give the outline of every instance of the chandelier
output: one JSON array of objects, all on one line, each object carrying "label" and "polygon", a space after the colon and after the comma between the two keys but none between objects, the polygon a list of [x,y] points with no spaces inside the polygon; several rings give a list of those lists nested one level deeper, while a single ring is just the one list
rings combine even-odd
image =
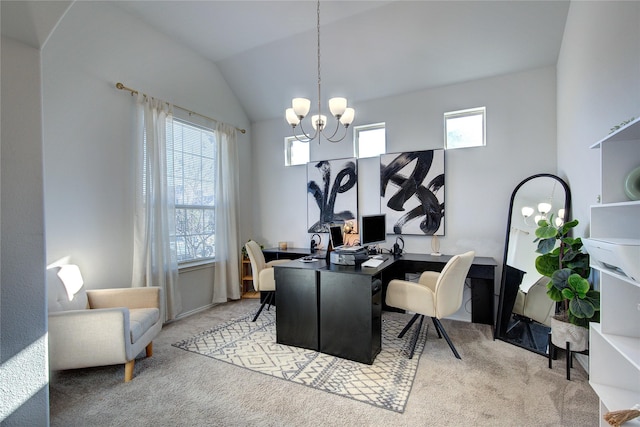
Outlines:
[{"label": "chandelier", "polygon": [[[311,123],[314,130],[312,135],[304,130],[302,121],[310,111],[311,101],[305,98],[294,98],[292,101],[292,108],[286,109],[285,118],[294,131],[294,135],[297,140],[303,142],[309,142],[318,137],[318,142],[320,142],[320,134],[329,142],[338,142],[345,138],[347,132],[346,130],[353,121],[355,114],[355,109],[347,107],[347,98],[337,97],[329,99],[329,110],[336,120],[335,130],[329,135],[325,134],[327,123],[327,116],[321,113],[321,84],[320,61],[320,1],[318,0],[317,5],[317,73],[318,113],[311,116]],[[303,138],[299,138],[296,134],[295,128],[299,123]],[[344,134],[340,137],[337,136],[341,125],[345,128]]]}]

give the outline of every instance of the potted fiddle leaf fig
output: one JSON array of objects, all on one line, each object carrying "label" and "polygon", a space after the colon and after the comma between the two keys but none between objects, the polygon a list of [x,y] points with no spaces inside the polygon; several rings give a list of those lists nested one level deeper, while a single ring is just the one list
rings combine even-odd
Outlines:
[{"label": "potted fiddle leaf fig", "polygon": [[570,232],[579,222],[575,219],[566,223],[559,220],[559,224],[554,224],[552,215],[549,219],[540,219],[536,232],[537,252],[541,254],[535,260],[536,269],[539,273],[552,279],[547,283],[547,295],[553,300],[560,303],[558,313],[552,317],[552,343],[560,347],[564,347],[566,342],[570,342],[572,351],[582,351],[588,349],[588,332],[589,322],[599,322],[600,306],[600,295],[599,291],[594,290],[588,279],[590,271],[588,254],[582,250],[582,239],[569,236]]}]

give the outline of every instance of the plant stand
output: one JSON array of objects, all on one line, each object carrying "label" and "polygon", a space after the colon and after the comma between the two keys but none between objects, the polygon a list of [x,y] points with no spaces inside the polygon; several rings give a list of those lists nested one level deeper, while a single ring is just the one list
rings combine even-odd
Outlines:
[{"label": "plant stand", "polygon": [[[573,366],[573,357],[575,353],[588,354],[588,349],[583,350],[579,351],[575,351],[571,350],[571,342],[566,340],[566,345],[565,349],[566,353],[566,379],[570,380],[570,371]],[[549,369],[552,369],[552,360],[557,359],[557,349],[562,347],[556,346],[552,341],[552,332],[549,332],[548,337],[548,365]]]}]

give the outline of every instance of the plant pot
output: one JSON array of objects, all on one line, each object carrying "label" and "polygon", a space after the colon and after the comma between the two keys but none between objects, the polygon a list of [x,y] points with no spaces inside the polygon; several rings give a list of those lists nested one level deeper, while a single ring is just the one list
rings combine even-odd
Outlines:
[{"label": "plant pot", "polygon": [[587,328],[581,327],[565,321],[558,320],[555,316],[551,318],[551,323],[552,343],[557,347],[565,349],[567,341],[571,345],[570,350],[574,352],[580,352],[588,349],[588,343],[589,331]]}]

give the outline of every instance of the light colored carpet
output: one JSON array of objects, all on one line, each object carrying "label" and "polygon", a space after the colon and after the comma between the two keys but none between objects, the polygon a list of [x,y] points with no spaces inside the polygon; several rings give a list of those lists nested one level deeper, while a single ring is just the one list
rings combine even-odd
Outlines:
[{"label": "light colored carpet", "polygon": [[263,311],[257,321],[253,322],[254,313],[249,313],[235,320],[223,324],[173,344],[176,347],[268,375],[308,386],[398,412],[403,412],[412,386],[420,355],[425,344],[428,325],[424,325],[417,338],[415,356],[409,360],[411,339],[418,331],[418,321],[401,340],[397,337],[412,316],[407,314],[384,312],[382,318],[381,350],[372,365],[360,363],[306,349],[276,343],[276,308]]},{"label": "light colored carpet", "polygon": [[461,354],[462,360],[455,359],[444,339],[438,339],[431,327],[404,413],[393,412],[347,398],[251,371],[173,347],[173,343],[238,317],[250,310],[258,310],[258,300],[242,300],[221,305],[165,326],[154,343],[154,357],[137,359],[133,381],[123,383],[124,367],[116,366],[55,372],[50,379],[51,426],[58,426],[408,426],[574,426],[586,427],[598,425],[598,399],[588,384],[586,374],[577,363],[570,382],[565,379],[564,363],[560,359],[548,370],[546,358],[501,341],[493,341],[491,326],[444,320],[443,324]]}]

